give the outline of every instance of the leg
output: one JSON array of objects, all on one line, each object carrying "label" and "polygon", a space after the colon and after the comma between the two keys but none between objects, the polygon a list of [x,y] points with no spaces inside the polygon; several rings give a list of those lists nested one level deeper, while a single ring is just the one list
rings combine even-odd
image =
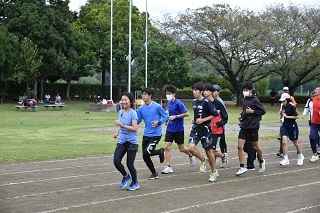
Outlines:
[{"label": "leg", "polygon": [[170,165],[171,152],[171,148],[172,142],[165,142],[165,155],[166,165]]},{"label": "leg", "polygon": [[247,159],[247,168],[250,169],[254,169],[255,167],[254,162],[256,158],[256,152],[254,148],[253,147],[252,143],[250,141],[246,141],[244,146],[246,147],[246,151],[248,156]]},{"label": "leg", "polygon": [[222,136],[221,134],[220,144],[220,148],[222,153],[227,153],[227,146],[225,138],[225,132],[223,132]]},{"label": "leg", "polygon": [[134,162],[136,157],[137,150],[128,150],[127,153],[127,166],[129,170],[132,177],[132,182],[137,182],[137,172],[134,166]]},{"label": "leg", "polygon": [[192,155],[193,155],[197,158],[202,162],[206,161],[205,160],[205,159],[200,153],[195,144],[191,143],[189,143],[188,149]]},{"label": "leg", "polygon": [[117,169],[124,177],[127,176],[127,172],[126,172],[124,167],[122,163],[121,164],[122,159],[126,152],[126,150],[123,144],[117,144],[117,146],[115,150],[114,157],[113,161],[115,166]]},{"label": "leg", "polygon": [[212,149],[206,149],[205,151],[207,156],[209,160],[209,164],[211,168],[211,172],[214,173],[216,172],[215,163],[215,159],[214,150]]},{"label": "leg", "polygon": [[239,161],[240,165],[244,165],[244,148],[243,150],[245,141],[246,140],[238,138],[238,153]]}]

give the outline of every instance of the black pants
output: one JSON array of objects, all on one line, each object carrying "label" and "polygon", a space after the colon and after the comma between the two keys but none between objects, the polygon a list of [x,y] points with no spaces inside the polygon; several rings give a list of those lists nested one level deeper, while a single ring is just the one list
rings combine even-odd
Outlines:
[{"label": "black pants", "polygon": [[122,163],[121,162],[123,157],[127,152],[127,158],[126,163],[130,173],[132,177],[132,182],[137,182],[137,174],[136,170],[134,166],[134,162],[136,157],[136,154],[138,150],[138,145],[129,143],[129,142],[124,143],[126,144],[117,144],[117,146],[115,150],[114,157],[113,162],[114,160],[114,164],[118,171],[124,176],[128,175],[127,174],[127,173]]},{"label": "black pants", "polygon": [[248,155],[247,160],[247,168],[255,168],[254,163],[255,160],[257,156],[257,154],[253,146],[251,141],[246,141],[244,145],[244,150],[247,154]]},{"label": "black pants", "polygon": [[225,138],[225,131],[224,131],[221,137],[220,142],[220,149],[222,153],[227,153],[227,146]]},{"label": "black pants", "polygon": [[143,159],[147,166],[151,172],[152,173],[156,173],[156,171],[153,163],[151,159],[151,156],[158,155],[160,155],[160,150],[155,150],[156,146],[160,140],[161,138],[161,136],[150,137],[144,136],[143,135],[142,143],[143,155]]}]

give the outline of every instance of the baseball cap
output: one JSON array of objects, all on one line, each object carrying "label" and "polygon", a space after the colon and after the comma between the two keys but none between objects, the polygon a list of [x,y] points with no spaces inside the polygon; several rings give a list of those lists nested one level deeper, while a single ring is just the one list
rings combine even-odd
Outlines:
[{"label": "baseball cap", "polygon": [[287,93],[283,93],[280,98],[279,101],[281,101],[281,102],[288,98],[290,98],[290,95]]},{"label": "baseball cap", "polygon": [[289,89],[286,85],[284,88],[283,86],[283,91],[289,91]]},{"label": "baseball cap", "polygon": [[218,85],[214,85],[213,88],[214,86],[214,90],[220,91],[221,89],[222,88]]}]

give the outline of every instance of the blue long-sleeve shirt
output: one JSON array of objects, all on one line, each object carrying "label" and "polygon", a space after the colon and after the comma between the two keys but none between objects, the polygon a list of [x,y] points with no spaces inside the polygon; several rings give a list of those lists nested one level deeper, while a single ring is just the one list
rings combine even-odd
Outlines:
[{"label": "blue long-sleeve shirt", "polygon": [[[144,136],[151,137],[157,136],[161,136],[162,134],[162,124],[168,120],[169,116],[167,112],[165,111],[161,105],[153,101],[152,101],[150,105],[143,104],[138,110],[138,125],[143,120],[145,124],[144,132]],[[152,127],[154,121],[156,121],[159,120],[160,122],[156,127]]]}]

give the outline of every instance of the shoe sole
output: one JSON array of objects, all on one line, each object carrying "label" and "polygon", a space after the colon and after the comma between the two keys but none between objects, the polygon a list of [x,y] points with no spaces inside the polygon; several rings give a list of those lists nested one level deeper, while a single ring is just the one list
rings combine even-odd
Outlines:
[{"label": "shoe sole", "polygon": [[239,176],[247,172],[248,170],[240,174],[236,174],[236,176]]},{"label": "shoe sole", "polygon": [[136,187],[138,188],[132,189],[126,189],[129,191],[134,191],[140,188],[140,186]]},{"label": "shoe sole", "polygon": [[168,174],[173,173],[173,171],[171,172],[160,172],[163,174]]}]

